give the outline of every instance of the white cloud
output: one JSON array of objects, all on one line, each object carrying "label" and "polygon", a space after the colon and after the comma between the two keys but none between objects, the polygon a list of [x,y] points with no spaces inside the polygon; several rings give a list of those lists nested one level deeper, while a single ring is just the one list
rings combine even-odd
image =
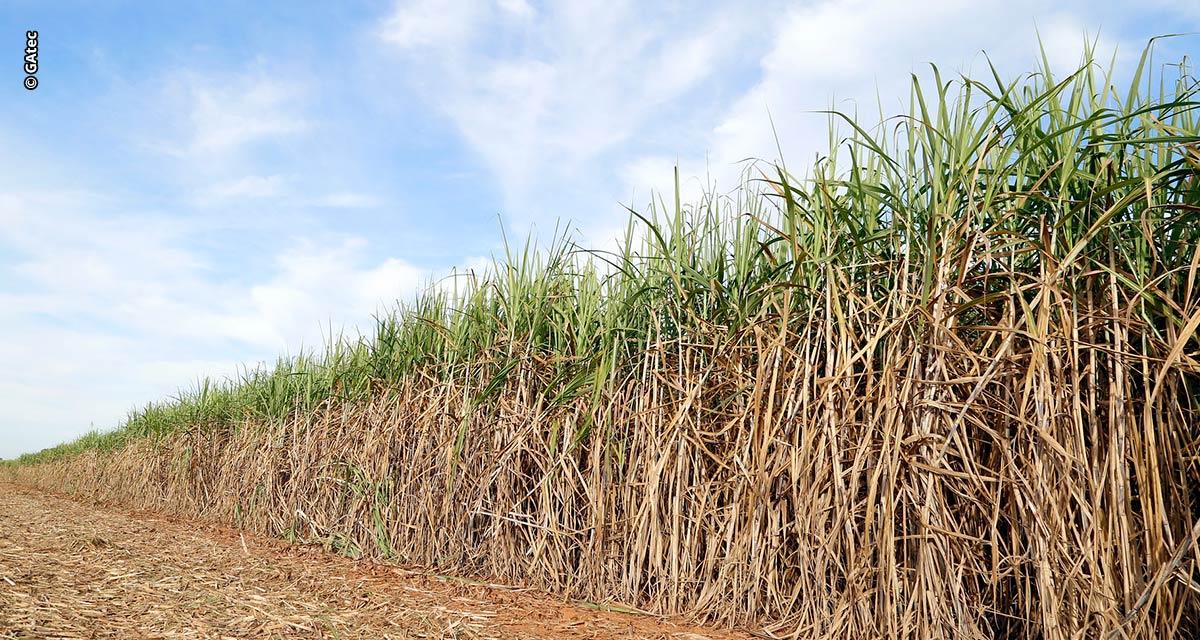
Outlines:
[{"label": "white cloud", "polygon": [[[537,16],[535,29],[523,24],[497,34],[505,26],[487,4],[440,14],[434,32],[454,34],[450,38],[416,37],[411,32],[425,20],[429,2],[399,2],[380,30],[383,45],[399,56],[407,80],[435,108],[448,118],[498,178],[509,214],[522,225],[539,218],[548,222],[563,211],[550,211],[545,199],[576,195],[609,179],[609,161],[640,136],[655,137],[678,123],[667,124],[681,99],[721,72],[735,57],[720,54],[753,30],[760,8],[689,12],[619,0],[590,0],[553,5]],[[534,18],[515,3],[507,2],[501,10]],[[620,215],[615,201],[609,203],[612,214]],[[487,20],[492,29],[476,28]]]},{"label": "white cloud", "polygon": [[295,344],[298,337],[310,345],[316,344],[322,336],[318,322],[337,333],[342,330],[352,331],[356,325],[366,327],[372,315],[413,294],[428,276],[428,272],[397,258],[389,258],[377,264],[364,264],[359,256],[366,247],[366,241],[359,238],[349,238],[337,244],[302,239],[276,257],[276,274],[270,281],[253,286],[249,292],[250,317],[235,315],[228,317],[230,327],[262,325],[275,335],[274,347],[282,349]]},{"label": "white cloud", "polygon": [[[75,300],[95,300],[107,293],[120,293],[122,298],[159,293],[170,289],[169,279],[182,273],[202,270],[205,264],[198,256],[179,247],[177,241],[186,229],[183,225],[169,218],[152,219],[145,216],[122,216],[88,213],[88,209],[104,199],[98,195],[90,201],[87,193],[60,193],[55,195],[9,192],[0,201],[0,209],[10,222],[0,243],[11,247],[14,273],[33,285],[44,296],[49,293],[68,294]],[[130,279],[128,274],[155,274],[155,280]]]},{"label": "white cloud", "polygon": [[165,185],[185,192],[178,203],[212,212],[246,211],[239,205],[252,205],[256,217],[287,216],[287,210],[298,211],[317,209],[367,209],[383,206],[388,200],[361,188],[367,172],[346,158],[355,145],[340,148],[347,125],[327,110],[329,105],[313,99],[312,83],[301,70],[279,68],[258,60],[235,72],[222,73],[175,68],[154,85],[147,109],[158,117],[133,133],[142,148],[152,151],[152,170],[172,184]]},{"label": "white cloud", "polygon": [[284,189],[290,181],[285,176],[279,175],[262,176],[252,175],[238,178],[220,181],[199,192],[196,198],[197,203],[205,205],[217,204],[230,200],[259,199],[277,197],[285,193]]},{"label": "white cloud", "polygon": [[138,134],[143,148],[180,160],[186,164],[185,169],[205,173],[226,168],[256,145],[280,142],[312,130],[313,125],[306,113],[308,106],[308,88],[293,76],[286,76],[259,63],[240,71],[219,73],[182,68],[174,70],[156,83],[155,93],[146,98],[145,117],[154,119],[140,123]]},{"label": "white cloud", "polygon": [[334,192],[316,198],[311,202],[314,206],[332,208],[357,209],[378,207],[386,204],[384,200],[371,194],[352,192]]},{"label": "white cloud", "polygon": [[307,195],[311,188],[293,177],[276,174],[267,176],[252,175],[218,181],[196,191],[191,199],[192,204],[202,207],[225,207],[248,201],[267,201],[274,206],[311,207],[339,209],[364,209],[382,206],[387,202],[382,198],[371,194],[352,191],[336,191],[314,195]]},{"label": "white cloud", "polygon": [[[1062,74],[1077,69],[1085,38],[1097,43],[1097,57],[1103,61],[1117,47],[1127,56],[1139,53],[1144,41],[1096,38],[1101,20],[1091,6],[1078,2],[1047,3],[1034,0],[978,3],[938,0],[898,3],[887,0],[828,0],[795,6],[781,13],[769,37],[770,47],[759,60],[759,80],[730,102],[713,121],[700,149],[694,146],[678,156],[682,177],[705,176],[710,169],[718,187],[726,188],[739,182],[746,166],[738,162],[751,157],[773,162],[783,157],[792,173],[803,174],[816,155],[826,153],[830,144],[830,117],[816,112],[829,109],[842,111],[869,125],[877,121],[880,114],[890,115],[906,111],[911,74],[928,76],[930,63],[936,64],[946,80],[962,71],[987,72],[985,53],[1003,73],[1029,72],[1038,60],[1038,38],[1032,18],[1013,21],[1012,16],[1039,16],[1037,26],[1054,70]],[[627,160],[621,173],[626,189],[645,193],[651,187],[670,194],[672,159],[651,152]],[[1103,15],[1112,19],[1117,12],[1109,10]]]},{"label": "white cloud", "polygon": [[[85,193],[51,196],[11,192],[0,194],[0,218],[9,223],[0,239],[0,252],[9,258],[0,295],[0,330],[10,339],[0,342],[0,361],[21,364],[0,370],[0,396],[6,398],[6,416],[0,425],[24,425],[15,436],[0,439],[0,457],[53,444],[86,431],[90,424],[113,427],[131,406],[167,396],[201,376],[235,374],[240,363],[272,362],[279,353],[320,346],[328,332],[371,327],[372,315],[415,293],[428,272],[397,257],[368,258],[371,246],[365,239],[348,236],[300,236],[279,249],[263,270],[247,272],[252,262],[236,252],[192,243],[202,226],[168,217],[103,213],[90,208],[96,199]],[[236,273],[217,269],[218,263],[235,260]]]},{"label": "white cloud", "polygon": [[402,48],[413,48],[431,45],[453,46],[467,39],[472,33],[480,17],[480,3],[471,1],[416,0],[398,6],[395,11],[383,24],[379,33],[380,37],[390,44]]},{"label": "white cloud", "polygon": [[[1073,70],[1086,37],[1095,39],[1103,25],[1110,30],[1097,44],[1101,56],[1115,48],[1136,55],[1148,34],[1123,33],[1131,9],[1076,1],[1014,0],[969,3],[958,0],[821,0],[803,3],[677,8],[672,5],[594,0],[546,6],[539,14],[522,2],[456,3],[453,10],[435,10],[436,2],[399,1],[378,30],[384,51],[392,53],[405,80],[456,127],[467,144],[487,164],[503,193],[506,212],[522,233],[529,222],[549,222],[559,215],[589,216],[580,226],[607,229],[623,216],[612,197],[648,199],[647,187],[671,191],[671,168],[678,160],[685,180],[709,175],[724,189],[741,180],[747,158],[778,159],[780,145],[791,168],[799,172],[829,145],[829,117],[812,112],[836,107],[873,123],[881,107],[888,115],[905,110],[911,73],[926,74],[934,62],[948,79],[965,70],[986,72],[984,52],[1006,73],[1028,72],[1037,59],[1037,26],[1055,71]],[[499,20],[506,15],[522,15],[520,24]]]},{"label": "white cloud", "polygon": [[252,75],[218,81],[194,79],[190,86],[191,100],[195,103],[190,117],[193,127],[192,147],[199,151],[226,151],[261,140],[285,136],[305,130],[309,124],[293,110],[302,93],[297,87],[271,78],[262,73]]},{"label": "white cloud", "polygon": [[[1114,51],[1118,54],[1118,62],[1128,62],[1139,54],[1145,43],[1138,41],[1115,42],[1103,32],[1084,24],[1075,17],[1066,15],[1057,15],[1038,23],[1037,34],[1053,74],[1060,79],[1078,70],[1084,58],[1084,43],[1088,41],[1094,48],[1096,61],[1102,65],[1107,65]],[[1033,50],[1031,45],[1029,50],[1031,55]]]},{"label": "white cloud", "polygon": [[535,9],[525,0],[498,0],[497,4],[501,9],[510,14],[519,18],[526,19],[533,18],[536,14]]}]

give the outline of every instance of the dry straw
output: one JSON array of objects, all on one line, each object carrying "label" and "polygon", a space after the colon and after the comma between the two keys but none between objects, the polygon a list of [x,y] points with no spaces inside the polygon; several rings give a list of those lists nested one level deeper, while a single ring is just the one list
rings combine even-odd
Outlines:
[{"label": "dry straw", "polygon": [[222,521],[290,539],[318,541],[349,556],[370,555],[545,588],[576,598],[674,612],[797,638],[1196,637],[1200,626],[1200,438],[1198,400],[1200,148],[1196,81],[1185,64],[1155,67],[1147,49],[1127,91],[1113,85],[1113,73],[1090,61],[1071,77],[1053,78],[1048,66],[1019,80],[913,82],[910,112],[869,129],[834,113],[830,119],[848,136],[801,180],[779,167],[728,196],[634,213],[622,253],[582,253],[564,241],[503,257],[488,275],[436,289],[380,321],[370,340],[333,340],[324,358],[302,357],[134,414],[125,428],[27,458],[8,472],[27,483]]}]

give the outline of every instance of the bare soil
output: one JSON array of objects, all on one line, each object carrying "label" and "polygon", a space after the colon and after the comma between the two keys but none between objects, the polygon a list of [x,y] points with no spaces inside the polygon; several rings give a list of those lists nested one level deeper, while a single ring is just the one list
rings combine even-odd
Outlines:
[{"label": "bare soil", "polygon": [[601,610],[527,590],[433,575],[415,569],[353,561],[304,547],[211,524],[112,507],[93,506],[11,484],[0,484],[0,639],[53,638],[531,638],[575,639],[644,638],[686,640],[750,638],[744,634],[696,627],[681,621]]}]

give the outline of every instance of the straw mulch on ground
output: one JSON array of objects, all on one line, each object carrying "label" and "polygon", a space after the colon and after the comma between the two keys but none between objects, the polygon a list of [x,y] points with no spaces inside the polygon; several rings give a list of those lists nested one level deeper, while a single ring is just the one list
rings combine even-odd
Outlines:
[{"label": "straw mulch on ground", "polygon": [[735,634],[691,628],[650,617],[598,611],[500,585],[471,584],[397,568],[357,563],[309,549],[212,525],[117,509],[104,509],[10,485],[0,485],[0,638],[507,638],[669,638],[675,640],[740,637]]}]

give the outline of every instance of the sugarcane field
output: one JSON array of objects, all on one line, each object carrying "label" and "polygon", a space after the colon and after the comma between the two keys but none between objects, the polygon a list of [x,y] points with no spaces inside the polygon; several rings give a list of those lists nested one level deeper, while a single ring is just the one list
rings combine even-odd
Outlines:
[{"label": "sugarcane field", "polygon": [[741,5],[407,1],[340,4],[9,6],[0,16],[27,53],[0,104],[10,186],[0,189],[0,375],[0,583],[0,639],[66,638],[925,639],[1200,639],[1200,91],[1195,70],[1200,15],[1187,4],[990,3],[780,2]]}]

